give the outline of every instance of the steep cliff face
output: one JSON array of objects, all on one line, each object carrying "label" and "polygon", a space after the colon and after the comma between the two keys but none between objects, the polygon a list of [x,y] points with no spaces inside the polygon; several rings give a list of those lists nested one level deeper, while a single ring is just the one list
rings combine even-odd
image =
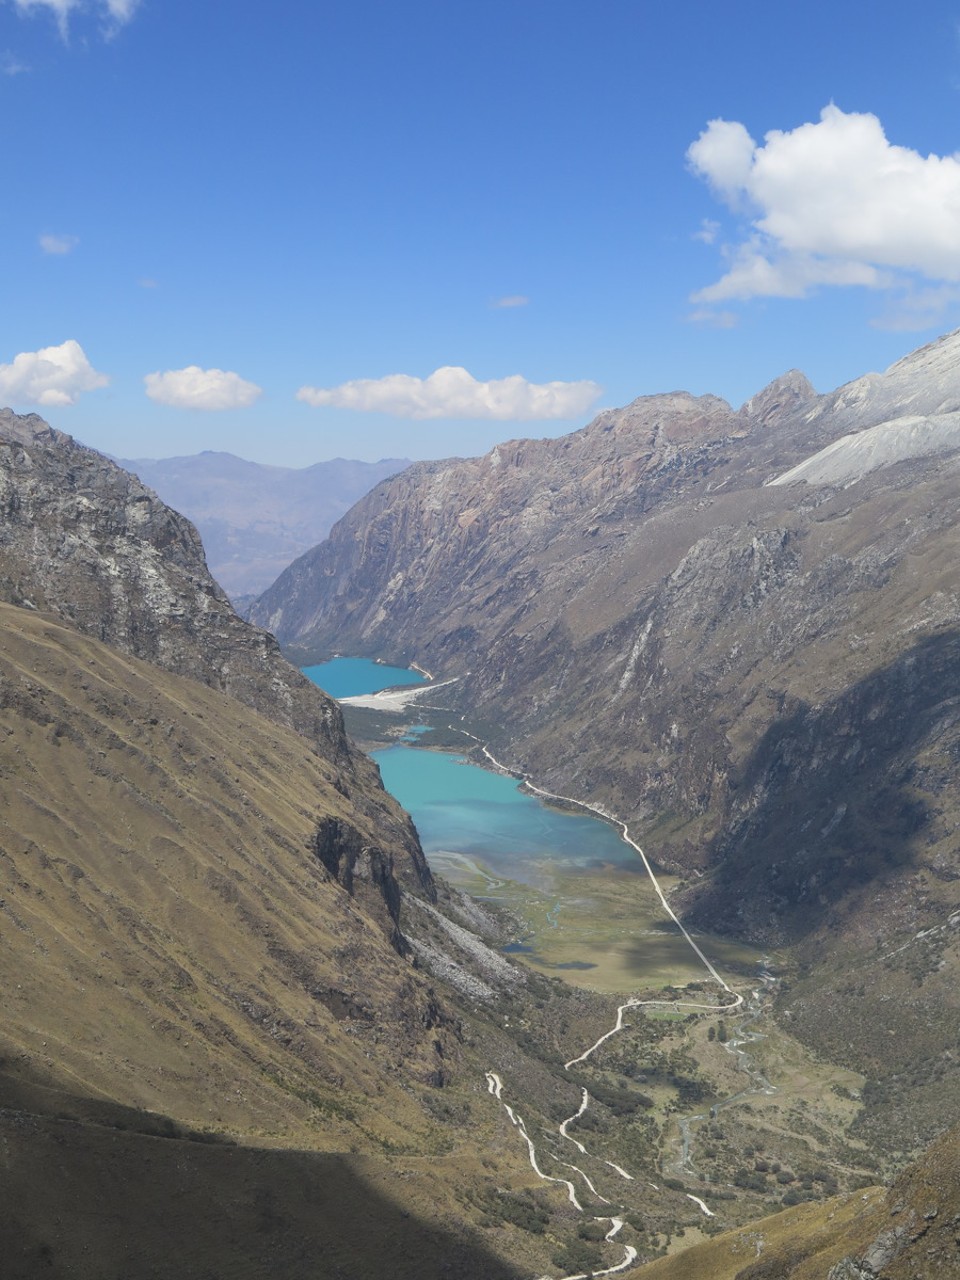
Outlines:
[{"label": "steep cliff face", "polygon": [[[485,721],[501,756],[563,792],[606,805],[651,838],[655,856],[684,871],[715,869],[696,909],[703,919],[771,940],[807,931],[817,912],[805,910],[915,852],[921,813],[943,808],[937,769],[912,769],[927,745],[953,742],[954,666],[939,661],[938,675],[913,678],[960,628],[955,566],[960,548],[957,484],[960,450],[960,336],[955,335],[829,395],[819,397],[796,371],[778,380],[735,412],[722,401],[679,394],[644,399],[560,440],[512,442],[475,461],[419,465],[379,487],[262,597],[253,615],[290,647],[375,652],[416,660],[436,673],[460,678],[445,694]],[[747,864],[760,869],[750,904],[727,910]],[[762,848],[774,842],[791,871],[778,885]],[[809,829],[829,829],[831,840],[809,841],[789,818],[802,810]],[[837,451],[838,439],[870,433],[876,448]],[[789,472],[816,457],[813,485]],[[934,422],[938,446],[932,451],[917,421]],[[882,817],[869,817],[870,795],[886,797]],[[875,852],[865,859],[854,853],[866,841]]]},{"label": "steep cliff face", "polygon": [[229,695],[278,724],[305,736],[337,768],[342,789],[380,826],[389,880],[394,868],[408,886],[433,895],[429,872],[410,822],[382,788],[374,765],[348,744],[338,706],[284,659],[274,638],[240,619],[207,570],[201,543],[194,527],[127,472],[53,428],[36,415],[19,416],[6,409],[0,415],[0,600],[57,616],[71,626],[130,655]]},{"label": "steep cliff face", "polygon": [[241,621],[208,573],[200,540],[195,528],[131,475],[48,425],[36,415],[18,416],[5,409],[0,415],[0,509],[4,514],[0,547],[0,592],[6,601],[56,613],[74,626],[129,653],[227,693],[323,743],[326,750],[341,753],[346,747],[337,709],[283,661],[272,639]]},{"label": "steep cliff face", "polygon": [[[305,639],[327,644],[339,625],[339,633],[371,650],[395,637],[405,647],[418,626],[427,625],[434,646],[452,635],[451,652],[469,655],[473,618],[477,637],[493,634],[512,613],[511,599],[524,604],[538,584],[542,558],[554,563],[553,548],[571,534],[570,526],[589,511],[593,525],[576,531],[586,539],[629,516],[636,517],[683,491],[742,425],[723,400],[679,394],[638,401],[623,412],[602,414],[591,427],[560,440],[517,440],[498,446],[482,459],[418,464],[379,487],[334,528],[328,541],[296,562],[255,605],[250,616],[285,642]],[[452,574],[459,575],[458,590],[450,597]]]}]

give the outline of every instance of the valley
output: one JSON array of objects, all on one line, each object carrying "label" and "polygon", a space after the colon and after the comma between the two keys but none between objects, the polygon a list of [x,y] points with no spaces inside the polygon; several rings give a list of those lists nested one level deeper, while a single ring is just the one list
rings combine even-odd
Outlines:
[{"label": "valley", "polygon": [[[911,426],[863,452],[865,474],[768,484],[900,404],[943,418],[956,335],[868,384],[864,394],[817,397],[799,375],[787,375],[736,412],[711,397],[660,396],[606,414],[572,438],[498,446],[486,459],[415,465],[379,486],[253,608],[305,668],[345,651],[407,687],[332,700],[286,660],[273,634],[241,621],[207,571],[197,532],[131,476],[33,416],[0,415],[0,498],[7,513],[0,548],[1,956],[0,1117],[12,1209],[0,1228],[15,1280],[118,1274],[213,1274],[225,1222],[260,1268],[272,1253],[291,1276],[322,1253],[329,1276],[575,1277],[668,1268],[693,1247],[705,1277],[794,1280],[871,1256],[893,1196],[910,1206],[875,1276],[925,1275],[914,1245],[943,1260],[956,1138],[942,1131],[957,1120],[960,904],[956,896],[957,615],[954,570],[956,450]],[[212,1222],[183,1200],[185,1177],[201,1185],[217,1168],[241,1207]],[[366,1226],[372,1214],[403,1222],[410,1253],[387,1264]],[[117,1197],[113,1253],[98,1250],[94,1203]],[[158,1211],[178,1222],[183,1242],[163,1257],[151,1225]]]},{"label": "valley", "polygon": [[[888,1180],[959,1117],[957,861],[957,479],[960,336],[952,333],[887,369],[821,396],[794,370],[735,410],[712,396],[647,396],[560,440],[513,440],[474,460],[416,464],[360,502],[319,547],[293,564],[252,610],[300,662],[322,658],[332,644],[430,670],[434,688],[346,708],[352,733],[368,745],[397,739],[397,715],[430,727],[418,742],[504,765],[542,791],[620,820],[670,877],[671,905],[687,930],[769,958],[776,983],[764,992],[758,966],[716,971],[747,1000],[755,989],[764,1015],[748,1025],[750,1059],[774,1089],[721,1107],[727,1054],[708,1018],[693,1021],[672,1045],[674,1090],[651,1098],[649,1137],[675,1181],[680,1166],[701,1185],[735,1189],[723,1213],[762,1212],[763,1195],[791,1205],[823,1190]],[[624,955],[631,922],[650,922],[649,907],[610,877],[576,875],[552,895],[465,850],[442,864],[462,885],[510,911],[508,939],[527,966],[580,985],[655,1001],[662,996]],[[618,1088],[641,1052],[627,1038],[607,1074],[593,1083]],[[655,967],[657,983],[686,988],[713,979],[667,962]]]},{"label": "valley", "polygon": [[[765,1197],[794,1204],[875,1180],[876,1163],[865,1145],[848,1136],[863,1076],[815,1058],[770,1020],[779,979],[769,972],[771,957],[729,939],[687,935],[666,904],[680,882],[652,869],[623,831],[557,796],[553,816],[528,782],[526,798],[478,740],[472,749],[487,768],[478,771],[457,753],[424,749],[433,739],[431,720],[442,734],[444,714],[428,686],[385,728],[382,712],[346,705],[351,728],[371,746],[379,736],[399,744],[374,752],[389,787],[415,816],[431,867],[495,912],[521,939],[502,948],[536,971],[599,994],[645,991],[620,1004],[609,1026],[562,1065],[577,1077],[582,1099],[544,1146],[519,1118],[522,1109],[505,1074],[487,1071],[488,1090],[503,1106],[537,1178],[564,1190],[571,1204],[600,1220],[601,1209],[629,1215],[625,1222],[664,1221],[650,1201],[681,1196],[691,1203],[682,1228],[640,1240],[643,1251],[675,1250],[760,1212]],[[633,1264],[636,1245],[624,1244],[624,1261],[595,1271],[613,1275]],[[540,854],[528,828],[542,828]],[[586,839],[582,826],[595,827],[601,839]],[[469,729],[445,729],[469,740]],[[564,824],[581,833],[563,837]]]}]

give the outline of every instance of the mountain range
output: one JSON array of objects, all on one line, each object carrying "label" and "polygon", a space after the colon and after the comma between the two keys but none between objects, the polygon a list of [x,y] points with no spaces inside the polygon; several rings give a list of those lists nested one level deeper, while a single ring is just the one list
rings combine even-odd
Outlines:
[{"label": "mountain range", "polygon": [[386,459],[373,463],[337,458],[299,469],[251,462],[224,451],[207,451],[194,455],[162,459],[117,460],[120,466],[135,474],[170,506],[188,517],[201,535],[210,571],[231,598],[239,602],[263,592],[291,561],[323,539],[334,522],[376,483],[408,466],[407,460]]}]

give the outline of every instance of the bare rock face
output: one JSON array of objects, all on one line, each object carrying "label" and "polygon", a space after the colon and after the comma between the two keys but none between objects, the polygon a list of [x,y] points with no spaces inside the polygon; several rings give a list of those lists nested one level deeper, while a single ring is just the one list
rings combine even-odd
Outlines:
[{"label": "bare rock face", "polygon": [[896,1179],[881,1203],[865,1215],[862,1230],[869,1232],[868,1241],[862,1249],[841,1259],[828,1273],[827,1280],[934,1280],[960,1274],[960,1201],[958,1197],[959,1177],[960,1132],[954,1129],[944,1134]]},{"label": "bare rock face", "polygon": [[[466,607],[487,634],[491,630],[489,605],[504,603],[516,585],[525,599],[537,587],[538,559],[576,528],[576,537],[593,538],[612,524],[642,515],[665,496],[680,494],[731,438],[743,435],[743,423],[723,400],[680,393],[638,400],[622,411],[604,413],[588,428],[558,440],[518,440],[499,445],[483,458],[418,464],[379,486],[333,529],[329,540],[294,563],[254,606],[249,616],[285,641],[330,643],[333,614],[340,612],[346,644],[360,643],[365,651],[406,649],[419,621],[435,641],[447,630],[461,629],[460,650],[470,651],[468,627],[454,621]],[[460,576],[455,598],[450,599],[450,573]]]},{"label": "bare rock face", "polygon": [[7,410],[0,414],[0,504],[4,516],[0,545],[0,593],[7,602],[56,613],[77,628],[141,658],[221,690],[320,741],[334,754],[346,750],[337,708],[283,661],[272,638],[243,624],[207,571],[200,539],[190,523],[169,508],[135,478],[31,414],[21,418]]},{"label": "bare rock face", "polygon": [[[410,821],[383,791],[375,765],[348,744],[338,706],[283,658],[274,637],[242,621],[208,572],[200,539],[191,523],[165,505],[135,477],[33,415],[20,416],[4,409],[0,414],[0,600],[55,615],[77,629],[131,655],[223,692],[309,739],[340,771],[342,789],[377,816],[384,833],[384,846],[403,849],[396,873],[413,888],[432,894],[431,878]],[[386,878],[393,880],[392,857],[386,859]]]}]

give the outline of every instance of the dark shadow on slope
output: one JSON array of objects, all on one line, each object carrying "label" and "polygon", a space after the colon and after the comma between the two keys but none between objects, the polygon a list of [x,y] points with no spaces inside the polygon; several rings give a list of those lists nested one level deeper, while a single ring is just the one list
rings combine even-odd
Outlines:
[{"label": "dark shadow on slope", "polygon": [[935,778],[917,766],[918,753],[934,742],[960,760],[960,633],[953,630],[925,639],[824,706],[795,705],[766,732],[740,777],[731,780],[732,812],[711,852],[716,877],[688,908],[687,918],[707,928],[765,942],[795,941],[820,925],[832,907],[848,892],[913,861],[944,786],[955,784],[955,776]]},{"label": "dark shadow on slope", "polygon": [[[476,1235],[419,1219],[402,1199],[415,1193],[406,1182],[395,1198],[384,1194],[370,1180],[384,1181],[377,1161],[342,1155],[212,1144],[168,1120],[104,1102],[70,1098],[11,1077],[0,1070],[0,1255],[3,1280],[345,1280],[516,1280],[521,1273],[491,1255]],[[36,1108],[57,1098],[59,1114],[38,1114]]]}]

